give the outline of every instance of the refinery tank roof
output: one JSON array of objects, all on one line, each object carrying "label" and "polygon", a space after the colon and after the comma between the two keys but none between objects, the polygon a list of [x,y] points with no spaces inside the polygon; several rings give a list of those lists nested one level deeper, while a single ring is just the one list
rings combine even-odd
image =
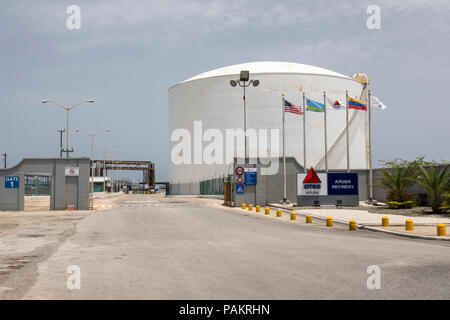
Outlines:
[{"label": "refinery tank roof", "polygon": [[213,77],[234,75],[238,75],[241,70],[247,70],[254,74],[308,74],[332,76],[350,79],[351,78],[339,73],[326,69],[310,65],[287,62],[279,62],[270,61],[266,62],[252,62],[228,66],[212,70],[198,75],[181,82],[181,83]]}]

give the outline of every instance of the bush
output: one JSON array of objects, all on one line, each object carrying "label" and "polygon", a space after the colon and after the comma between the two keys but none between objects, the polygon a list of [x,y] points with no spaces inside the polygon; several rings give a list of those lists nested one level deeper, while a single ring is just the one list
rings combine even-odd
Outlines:
[{"label": "bush", "polygon": [[406,201],[402,202],[394,201],[388,201],[387,203],[389,207],[389,208],[394,209],[408,209],[413,208],[414,204],[414,201]]}]

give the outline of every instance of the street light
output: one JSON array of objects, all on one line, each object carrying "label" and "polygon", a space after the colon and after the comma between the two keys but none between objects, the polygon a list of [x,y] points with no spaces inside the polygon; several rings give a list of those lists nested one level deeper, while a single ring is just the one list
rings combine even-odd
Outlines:
[{"label": "street light", "polygon": [[243,88],[243,92],[244,114],[244,123],[245,145],[245,161],[247,162],[248,155],[247,146],[247,128],[246,101],[246,88],[252,85],[256,88],[260,83],[260,81],[255,79],[256,80],[250,80],[249,73],[250,72],[244,70],[240,72],[240,78],[237,80],[232,80],[231,79],[230,84],[232,87],[236,87],[238,85]]},{"label": "street light", "polygon": [[50,99],[45,99],[40,101],[45,104],[46,103],[52,102],[58,105],[64,109],[66,111],[67,115],[66,135],[67,142],[65,153],[66,151],[66,157],[69,158],[69,152],[73,152],[74,150],[75,149],[69,150],[69,114],[70,110],[71,110],[80,104],[84,102],[89,103],[94,103],[95,101],[91,99],[86,100],[82,100],[73,105],[69,107],[67,107],[64,105],[54,100]]},{"label": "street light", "polygon": [[86,129],[80,128],[82,129],[77,129],[73,132],[76,133],[82,131],[83,131],[90,135],[91,137],[91,164],[90,168],[91,172],[90,177],[91,175],[90,192],[90,206],[92,210],[93,208],[93,195],[94,189],[93,191],[94,181],[93,163],[94,159],[94,136],[102,134],[111,132],[111,130],[109,129],[102,130],[95,133],[90,132]]}]

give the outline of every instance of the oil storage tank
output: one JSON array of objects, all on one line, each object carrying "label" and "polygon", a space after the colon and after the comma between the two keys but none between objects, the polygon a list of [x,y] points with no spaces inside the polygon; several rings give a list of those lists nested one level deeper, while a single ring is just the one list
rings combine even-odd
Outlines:
[{"label": "oil storage tank", "polygon": [[[198,182],[232,173],[232,165],[227,157],[227,144],[224,140],[221,146],[223,155],[218,155],[224,160],[207,163],[201,159],[201,154],[214,139],[204,136],[208,129],[222,132],[225,141],[227,129],[244,129],[243,87],[232,87],[229,81],[239,79],[240,71],[245,70],[250,72],[250,79],[259,80],[259,85],[246,88],[246,107],[247,129],[262,130],[279,129],[279,156],[282,150],[282,94],[290,103],[303,106],[303,93],[310,99],[323,103],[325,91],[330,101],[338,100],[345,103],[346,90],[350,97],[364,100],[365,87],[361,82],[339,73],[315,66],[286,62],[252,62],[220,68],[200,74],[172,86],[168,91],[169,101],[169,136],[171,160],[169,183],[188,186],[189,190],[177,190],[181,193],[197,193]],[[330,170],[337,169],[346,169],[346,108],[336,109],[328,105],[327,116],[328,166]],[[324,114],[319,112],[306,111],[306,167],[313,167],[318,170],[324,170]],[[366,136],[366,111],[350,109],[349,114],[350,169],[367,169]],[[286,112],[285,120],[286,146],[286,157],[295,157],[299,164],[303,166],[303,116]],[[190,132],[190,152],[184,150],[180,153],[180,132]],[[190,161],[180,161],[180,154],[186,159],[190,157]],[[202,150],[195,150],[194,145],[198,147],[201,143]],[[249,143],[249,155],[254,146]],[[201,120],[201,131],[197,128]]]}]

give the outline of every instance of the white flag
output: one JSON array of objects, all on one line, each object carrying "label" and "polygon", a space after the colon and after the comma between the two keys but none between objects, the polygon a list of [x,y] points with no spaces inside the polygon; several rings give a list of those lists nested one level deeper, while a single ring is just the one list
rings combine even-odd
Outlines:
[{"label": "white flag", "polygon": [[383,110],[387,108],[385,104],[375,96],[371,95],[371,107],[379,108]]}]

